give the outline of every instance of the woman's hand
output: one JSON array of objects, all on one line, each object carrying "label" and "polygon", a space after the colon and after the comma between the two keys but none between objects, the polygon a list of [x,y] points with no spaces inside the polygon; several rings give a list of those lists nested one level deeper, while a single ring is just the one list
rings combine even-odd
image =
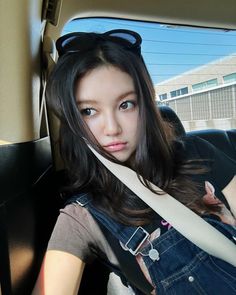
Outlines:
[{"label": "woman's hand", "polygon": [[[221,221],[225,223],[230,224],[235,226],[236,224],[236,220],[234,216],[231,211],[227,209],[227,208],[215,195],[215,190],[211,183],[210,184],[207,180],[205,183],[205,187],[206,193],[203,197],[203,200],[205,204],[210,205],[217,205],[220,209],[220,211],[219,212],[211,211],[213,212],[208,212],[206,213],[211,213],[220,217]],[[222,191],[224,194],[226,198],[229,203],[231,209],[231,205],[227,197],[224,192],[225,191]],[[234,196],[236,196],[236,191],[234,191]]]},{"label": "woman's hand", "polygon": [[54,250],[50,250],[46,252],[46,253],[35,287],[31,295],[77,295],[78,291],[85,264],[82,260],[72,254],[61,251]]},{"label": "woman's hand", "polygon": [[227,200],[229,204],[231,211],[236,219],[236,174],[231,181],[229,183],[222,191],[222,192]]}]

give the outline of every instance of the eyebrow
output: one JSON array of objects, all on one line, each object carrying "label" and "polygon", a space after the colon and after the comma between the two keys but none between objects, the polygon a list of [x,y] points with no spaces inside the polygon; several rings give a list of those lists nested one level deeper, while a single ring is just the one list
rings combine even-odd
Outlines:
[{"label": "eyebrow", "polygon": [[98,102],[96,100],[88,99],[89,100],[77,101],[76,100],[77,105],[84,104],[95,104]]},{"label": "eyebrow", "polygon": [[134,94],[136,95],[136,92],[133,90],[129,91],[128,91],[124,93],[117,97],[117,100],[123,99],[125,97],[129,95]]},{"label": "eyebrow", "polygon": [[[91,99],[87,99],[80,101],[79,99],[76,103],[78,104],[76,105],[87,104],[95,104],[99,103],[95,100]],[[134,94],[136,94],[136,92],[132,90],[130,91],[126,91],[128,92],[123,93],[116,98],[117,102],[118,101],[124,98],[129,95]]]}]

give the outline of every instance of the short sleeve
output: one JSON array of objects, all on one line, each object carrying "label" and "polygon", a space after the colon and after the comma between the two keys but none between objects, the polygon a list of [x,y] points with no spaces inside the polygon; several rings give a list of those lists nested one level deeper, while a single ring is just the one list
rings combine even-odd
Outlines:
[{"label": "short sleeve", "polygon": [[57,250],[70,253],[78,257],[83,261],[87,263],[91,262],[96,256],[94,250],[96,247],[96,241],[93,236],[90,229],[92,220],[87,210],[79,206],[74,204],[70,204],[61,210],[50,239],[48,245],[48,250]]},{"label": "short sleeve", "polygon": [[198,175],[196,178],[201,182],[209,181],[213,186],[215,190],[215,194],[228,208],[228,204],[222,192],[222,191],[233,178],[236,174],[236,163],[233,159],[229,158],[226,154],[218,149],[213,145],[205,140],[195,136],[192,136],[186,139],[185,148],[188,159],[203,159],[203,165],[207,168],[208,172],[206,174]]}]

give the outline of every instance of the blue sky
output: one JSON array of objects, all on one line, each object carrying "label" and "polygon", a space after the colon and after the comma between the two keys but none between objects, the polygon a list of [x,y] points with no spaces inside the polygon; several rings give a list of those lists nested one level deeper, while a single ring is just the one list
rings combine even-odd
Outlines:
[{"label": "blue sky", "polygon": [[133,30],[139,33],[143,37],[142,49],[142,53],[149,71],[155,84],[205,64],[232,54],[236,55],[236,32],[208,29],[167,26],[159,24],[139,22],[115,19],[81,19],[68,23],[64,29],[63,34],[75,31],[87,32],[85,31],[102,32],[113,29],[122,28]]}]

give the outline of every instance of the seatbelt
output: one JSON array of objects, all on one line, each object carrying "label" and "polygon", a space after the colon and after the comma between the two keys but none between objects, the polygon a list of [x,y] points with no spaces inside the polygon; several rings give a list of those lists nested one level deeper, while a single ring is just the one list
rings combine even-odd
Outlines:
[{"label": "seatbelt", "polygon": [[94,154],[103,164],[110,171],[133,192],[138,196],[150,207],[175,228],[179,232],[189,240],[207,253],[223,260],[236,267],[236,247],[234,243],[227,238],[220,232],[202,218],[168,194],[164,192],[158,187],[150,182],[152,188],[156,191],[161,191],[165,194],[161,195],[155,194],[142,184],[137,175],[136,172],[127,167],[114,163],[105,158],[96,151],[89,145],[88,146]]}]

